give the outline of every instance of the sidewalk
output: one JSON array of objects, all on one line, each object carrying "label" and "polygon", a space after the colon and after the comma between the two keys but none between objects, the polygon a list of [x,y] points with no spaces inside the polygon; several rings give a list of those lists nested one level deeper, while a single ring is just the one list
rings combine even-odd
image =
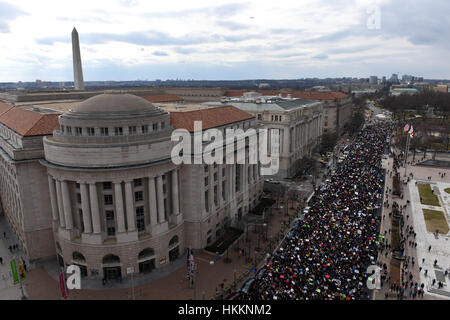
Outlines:
[{"label": "sidewalk", "polygon": [[[0,213],[0,256],[3,260],[3,264],[0,264],[0,300],[19,300],[22,296],[19,284],[14,285],[11,270],[10,262],[13,258],[17,260],[23,257],[27,265],[27,269],[29,270],[31,266],[25,254],[21,248],[12,253],[8,249],[9,246],[15,244],[19,244],[19,241],[14,232],[12,232],[4,215]],[[26,286],[27,288],[28,278],[22,283],[25,296],[27,296]],[[3,235],[6,231],[6,240]]]}]

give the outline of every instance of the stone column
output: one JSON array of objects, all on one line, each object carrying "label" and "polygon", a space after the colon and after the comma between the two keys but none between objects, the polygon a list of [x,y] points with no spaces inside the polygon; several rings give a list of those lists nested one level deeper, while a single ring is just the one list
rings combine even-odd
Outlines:
[{"label": "stone column", "polygon": [[149,187],[149,195],[148,199],[149,199],[150,220],[150,224],[153,226],[157,224],[158,223],[157,218],[157,202],[156,197],[155,178],[150,176],[148,181]]},{"label": "stone column", "polygon": [[57,202],[59,215],[60,225],[61,228],[65,228],[65,221],[63,203],[61,185],[61,181],[57,180],[56,181],[56,188]]},{"label": "stone column", "polygon": [[176,169],[172,171],[172,210],[174,215],[178,215],[179,213],[179,199],[178,180],[178,173],[177,169]]},{"label": "stone column", "polygon": [[97,234],[101,233],[101,228],[100,215],[98,199],[96,184],[94,183],[89,183],[90,200],[93,230],[94,233]]},{"label": "stone column", "polygon": [[48,176],[49,189],[50,195],[51,204],[52,212],[52,219],[57,222],[59,213],[58,211],[57,196],[56,192],[55,183],[52,177]]},{"label": "stone column", "polygon": [[114,185],[114,192],[115,204],[116,216],[118,233],[122,233],[125,232],[124,208],[121,182],[115,182]]},{"label": "stone column", "polygon": [[73,225],[72,210],[71,206],[70,195],[67,181],[62,181],[61,183],[62,195],[63,199],[64,215],[65,217],[66,229],[69,230],[73,229]]},{"label": "stone column", "polygon": [[125,188],[126,208],[127,222],[128,228],[128,232],[136,231],[136,227],[134,205],[133,195],[131,181],[126,181],[125,184]]},{"label": "stone column", "polygon": [[158,176],[157,179],[157,195],[158,211],[158,215],[159,223],[163,223],[165,221],[164,208],[164,200],[163,185],[162,176]]},{"label": "stone column", "polygon": [[89,200],[88,193],[89,193],[87,184],[85,183],[80,183],[81,202],[82,206],[83,221],[84,227],[84,233],[92,233],[92,227],[91,216]]}]

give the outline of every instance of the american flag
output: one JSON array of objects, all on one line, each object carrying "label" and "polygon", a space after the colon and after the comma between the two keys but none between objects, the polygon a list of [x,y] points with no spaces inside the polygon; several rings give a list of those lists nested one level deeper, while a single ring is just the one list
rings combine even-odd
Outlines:
[{"label": "american flag", "polygon": [[409,133],[411,138],[415,135],[414,134],[413,126],[411,126],[410,130],[407,132]]},{"label": "american flag", "polygon": [[404,132],[408,132],[409,128],[409,124],[406,124],[404,128]]}]

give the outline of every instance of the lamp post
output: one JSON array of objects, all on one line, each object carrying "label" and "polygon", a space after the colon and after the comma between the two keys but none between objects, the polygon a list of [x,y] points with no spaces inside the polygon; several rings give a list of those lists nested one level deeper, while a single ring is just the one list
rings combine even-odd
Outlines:
[{"label": "lamp post", "polygon": [[259,252],[261,249],[259,245],[260,245],[260,233],[258,233],[258,236],[257,247],[255,247],[255,251]]}]

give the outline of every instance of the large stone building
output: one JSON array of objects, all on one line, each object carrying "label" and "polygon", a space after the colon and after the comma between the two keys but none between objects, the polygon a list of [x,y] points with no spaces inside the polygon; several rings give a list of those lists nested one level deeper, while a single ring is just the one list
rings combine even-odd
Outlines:
[{"label": "large stone building", "polygon": [[[286,89],[280,90],[256,90],[260,95],[267,96],[277,96],[281,98],[294,99],[301,99],[322,102],[323,106],[323,133],[334,133],[341,134],[346,123],[350,121],[353,111],[353,105],[350,96],[342,92],[320,91],[305,91]],[[247,93],[248,95],[248,90],[229,90],[224,94],[228,98],[237,98],[242,97]]]},{"label": "large stone building", "polygon": [[275,96],[262,96],[258,93],[254,92],[248,92],[240,99],[223,100],[223,102],[215,102],[205,103],[209,106],[231,105],[251,114],[257,119],[257,123],[270,130],[278,129],[280,133],[280,141],[279,170],[277,174],[269,178],[275,178],[279,179],[293,176],[297,171],[301,163],[301,159],[311,156],[315,147],[319,145],[322,132],[322,120],[324,108],[322,102],[300,99],[282,99]]},{"label": "large stone building", "polygon": [[58,125],[58,117],[59,113],[49,110],[42,112],[32,108],[28,109],[16,107],[0,102],[0,199],[4,214],[10,225],[17,235],[23,249],[31,260],[55,255],[51,218],[50,198],[47,179],[47,170],[38,161],[44,157],[43,137],[51,134],[53,129]]},{"label": "large stone building", "polygon": [[[75,264],[81,267],[83,275],[112,278],[120,275],[125,276],[125,268],[132,267],[140,273],[163,267],[183,253],[186,247],[202,249],[222,233],[225,226],[238,223],[260,198],[262,190],[262,180],[256,167],[236,165],[175,165],[171,158],[172,143],[171,135],[174,128],[190,128],[194,120],[205,120],[209,127],[222,129],[230,126],[249,127],[254,125],[255,119],[249,114],[234,108],[213,115],[209,109],[183,115],[170,114],[142,98],[129,94],[101,94],[88,99],[59,116],[50,110],[27,110],[23,107],[14,107],[4,104],[0,118],[2,175],[0,194],[6,216],[18,235],[30,259],[35,260],[56,255],[61,266]],[[22,131],[19,117],[3,117],[11,112],[33,114],[33,121]]]}]

